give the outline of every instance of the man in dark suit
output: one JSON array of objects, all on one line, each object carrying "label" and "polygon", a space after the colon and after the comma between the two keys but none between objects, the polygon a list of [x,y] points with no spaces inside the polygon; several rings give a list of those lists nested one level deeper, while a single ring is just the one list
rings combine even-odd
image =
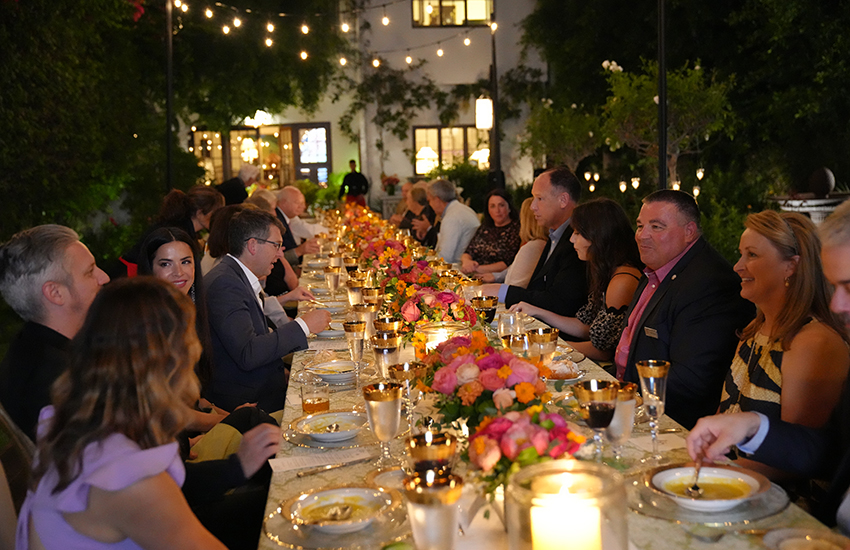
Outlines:
[{"label": "man in dark suit", "polygon": [[572,213],[580,198],[581,186],[574,174],[566,166],[542,172],[535,180],[532,189],[533,200],[531,208],[539,224],[549,229],[549,238],[529,283],[526,288],[508,285],[483,285],[484,294],[495,295],[508,307],[522,301],[554,312],[562,316],[574,317],[576,312],[587,302],[586,264],[579,259],[570,240],[572,229],[569,224]]},{"label": "man in dark suit", "polygon": [[[789,423],[754,412],[723,414],[700,419],[688,437],[688,451],[694,459],[703,455],[709,462],[722,458],[734,445],[754,459],[780,469],[804,476],[831,480],[825,496],[814,511],[820,520],[830,525],[837,524],[845,534],[850,533],[850,500],[846,497],[850,483],[850,394],[845,386],[842,398],[827,425],[819,429]],[[830,308],[842,317],[846,328],[850,331],[850,202],[845,202],[819,226],[822,243],[821,257],[824,275],[834,287]]]},{"label": "man in dark suit", "polygon": [[661,190],[646,196],[637,221],[636,241],[646,269],[629,309],[628,321],[615,355],[618,377],[622,380],[639,383],[635,362],[642,360],[653,359],[670,361],[671,365],[668,377],[665,412],[688,429],[701,417],[717,411],[724,379],[731,363],[738,340],[737,332],[751,320],[755,313],[751,304],[740,297],[740,279],[729,264],[701,236],[699,224],[700,211],[693,197],[681,191]]},{"label": "man in dark suit", "polygon": [[0,289],[5,300],[26,323],[12,341],[7,354],[0,365],[0,401],[18,427],[34,441],[39,410],[50,403],[50,389],[53,383],[64,370],[70,353],[70,341],[81,328],[90,305],[102,285],[109,281],[109,277],[96,265],[95,259],[73,230],[59,225],[42,225],[17,233],[0,248]]},{"label": "man in dark suit", "polygon": [[247,188],[257,181],[260,175],[260,168],[252,164],[242,163],[238,176],[230,179],[217,186],[216,190],[220,192],[225,198],[226,205],[236,204],[240,204],[248,197]]},{"label": "man in dark suit", "polygon": [[362,206],[366,206],[365,201],[365,196],[369,189],[369,183],[365,176],[356,170],[356,160],[349,160],[350,173],[345,176],[339,192],[339,199],[342,199],[344,195],[349,202],[355,202]]},{"label": "man in dark suit", "polygon": [[307,336],[312,332],[319,332],[327,327],[330,321],[330,314],[323,309],[306,313],[292,322],[276,328],[270,327],[264,315],[260,296],[261,289],[259,278],[269,275],[273,265],[282,255],[282,225],[271,213],[246,208],[232,218],[228,233],[229,253],[204,279],[212,344],[213,374],[210,399],[223,408],[230,410],[244,403],[256,402],[259,407],[267,411],[279,410],[284,406],[287,378],[282,357],[291,352],[307,348]]},{"label": "man in dark suit", "polygon": [[320,251],[319,243],[315,238],[306,240],[302,244],[297,241],[289,227],[290,221],[304,213],[306,209],[306,201],[304,195],[297,187],[287,186],[280,190],[277,195],[276,216],[285,229],[283,236],[284,257],[293,266],[299,265],[304,254],[314,254]]}]

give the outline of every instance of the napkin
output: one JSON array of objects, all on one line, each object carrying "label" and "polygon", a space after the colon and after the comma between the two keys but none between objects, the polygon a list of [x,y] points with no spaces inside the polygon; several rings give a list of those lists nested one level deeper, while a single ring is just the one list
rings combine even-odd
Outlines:
[{"label": "napkin", "polygon": [[[686,440],[679,434],[658,434],[658,450],[662,453],[676,449],[686,447]],[[651,435],[645,435],[643,436],[633,436],[629,442],[645,452],[652,452],[652,442]]]},{"label": "napkin", "polygon": [[337,451],[325,451],[320,454],[316,454],[292,456],[269,459],[269,464],[274,472],[282,472],[339,463],[345,463],[368,458],[374,454],[374,449],[357,448]]}]

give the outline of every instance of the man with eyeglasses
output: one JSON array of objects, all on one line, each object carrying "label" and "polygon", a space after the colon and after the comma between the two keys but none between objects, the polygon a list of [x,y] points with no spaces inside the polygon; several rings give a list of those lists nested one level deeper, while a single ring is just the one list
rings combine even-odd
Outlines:
[{"label": "man with eyeglasses", "polygon": [[212,348],[213,378],[207,397],[221,407],[230,410],[244,403],[255,403],[268,412],[283,409],[287,382],[287,375],[282,357],[292,352],[308,348],[307,335],[324,330],[330,324],[330,315],[325,309],[309,312],[280,327],[271,326],[263,313],[260,279],[269,274],[275,261],[282,257],[282,235],[284,230],[280,222],[270,213],[253,209],[245,209],[231,219],[228,235],[229,253],[204,279]]}]

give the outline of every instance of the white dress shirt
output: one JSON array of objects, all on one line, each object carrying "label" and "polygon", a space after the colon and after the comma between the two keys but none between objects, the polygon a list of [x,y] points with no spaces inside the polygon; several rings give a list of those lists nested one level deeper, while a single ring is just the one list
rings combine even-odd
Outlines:
[{"label": "white dress shirt", "polygon": [[477,214],[469,207],[456,200],[452,200],[446,207],[442,215],[440,230],[435,249],[435,253],[449,263],[458,263],[480,224]]}]

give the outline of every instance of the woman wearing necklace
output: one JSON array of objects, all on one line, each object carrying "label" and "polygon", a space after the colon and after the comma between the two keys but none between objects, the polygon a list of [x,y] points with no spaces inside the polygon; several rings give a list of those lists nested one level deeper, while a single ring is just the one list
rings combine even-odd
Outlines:
[{"label": "woman wearing necklace", "polygon": [[757,306],[757,317],[744,329],[722,392],[719,412],[754,411],[790,422],[815,427],[824,425],[838,402],[850,365],[847,337],[841,322],[829,309],[831,292],[822,272],[820,257],[821,247],[814,224],[801,214],[765,211],[748,216],[739,246],[741,257],[734,267],[741,278],[741,295]]}]

